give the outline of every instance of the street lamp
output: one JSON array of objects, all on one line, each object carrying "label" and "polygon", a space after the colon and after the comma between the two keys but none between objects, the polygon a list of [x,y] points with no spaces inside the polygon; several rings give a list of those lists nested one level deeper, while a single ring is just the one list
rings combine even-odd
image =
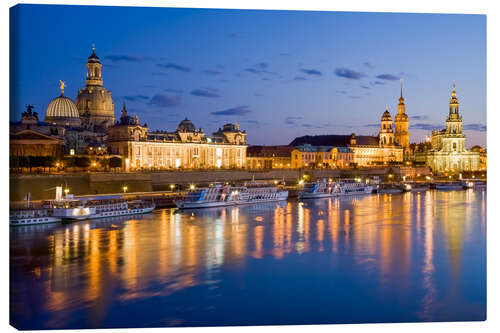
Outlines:
[{"label": "street lamp", "polygon": [[128,187],[127,186],[123,186],[122,189],[125,194],[128,189]]}]

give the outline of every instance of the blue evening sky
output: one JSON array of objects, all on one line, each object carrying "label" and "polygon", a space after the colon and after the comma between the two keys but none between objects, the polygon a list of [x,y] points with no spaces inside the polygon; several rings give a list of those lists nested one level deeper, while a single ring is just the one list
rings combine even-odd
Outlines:
[{"label": "blue evening sky", "polygon": [[129,112],[138,114],[140,122],[147,122],[149,128],[173,131],[183,118],[187,117],[210,133],[227,122],[238,122],[247,131],[249,144],[288,144],[294,137],[309,134],[377,134],[380,118],[387,104],[394,117],[402,78],[407,111],[410,118],[411,142],[422,141],[433,129],[444,128],[453,80],[456,84],[468,147],[486,144],[486,15],[457,15],[239,10],[33,5],[22,5],[11,8],[11,120],[19,119],[25,104],[32,104],[43,117],[50,101],[59,95],[59,80],[66,81],[65,95],[75,100],[78,90],[85,85],[85,64],[93,42],[102,61],[104,86],[112,92],[117,118],[125,101]]}]

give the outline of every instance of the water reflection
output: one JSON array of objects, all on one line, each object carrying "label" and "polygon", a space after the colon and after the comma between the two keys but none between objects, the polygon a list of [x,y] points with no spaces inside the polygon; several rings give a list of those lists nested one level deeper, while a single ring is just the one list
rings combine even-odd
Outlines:
[{"label": "water reflection", "polygon": [[[189,211],[163,210],[147,215],[81,222],[67,225],[11,228],[11,320],[19,328],[64,328],[232,324],[363,322],[438,320],[480,320],[485,318],[485,247],[486,191],[466,191],[411,193],[396,195],[380,195],[335,199],[324,199]],[[230,305],[242,301],[256,309],[250,319]],[[307,305],[307,309],[294,307],[301,298]],[[134,311],[134,318],[120,315],[121,311]],[[278,304],[281,312],[272,312]]]}]

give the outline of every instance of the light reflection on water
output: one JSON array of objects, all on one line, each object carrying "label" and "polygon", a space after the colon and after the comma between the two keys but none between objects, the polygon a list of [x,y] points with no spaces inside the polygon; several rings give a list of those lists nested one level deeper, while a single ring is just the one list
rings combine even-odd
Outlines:
[{"label": "light reflection on water", "polygon": [[288,202],[179,212],[173,209],[161,210],[148,215],[79,222],[72,224],[11,228],[11,322],[18,328],[72,328],[185,325],[285,324],[406,321],[485,320],[486,306],[486,222],[486,191],[464,191],[412,193],[397,195],[380,195],[299,202],[292,200]]}]

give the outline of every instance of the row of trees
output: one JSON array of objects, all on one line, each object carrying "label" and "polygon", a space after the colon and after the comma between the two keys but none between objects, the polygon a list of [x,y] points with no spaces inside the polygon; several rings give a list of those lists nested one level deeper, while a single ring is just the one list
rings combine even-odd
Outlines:
[{"label": "row of trees", "polygon": [[10,168],[19,172],[21,172],[27,169],[29,173],[35,170],[45,172],[50,171],[55,168],[57,170],[65,170],[70,169],[87,170],[92,169],[105,171],[122,167],[122,159],[119,157],[104,158],[93,160],[86,156],[71,156],[58,159],[54,156],[10,156]]}]

